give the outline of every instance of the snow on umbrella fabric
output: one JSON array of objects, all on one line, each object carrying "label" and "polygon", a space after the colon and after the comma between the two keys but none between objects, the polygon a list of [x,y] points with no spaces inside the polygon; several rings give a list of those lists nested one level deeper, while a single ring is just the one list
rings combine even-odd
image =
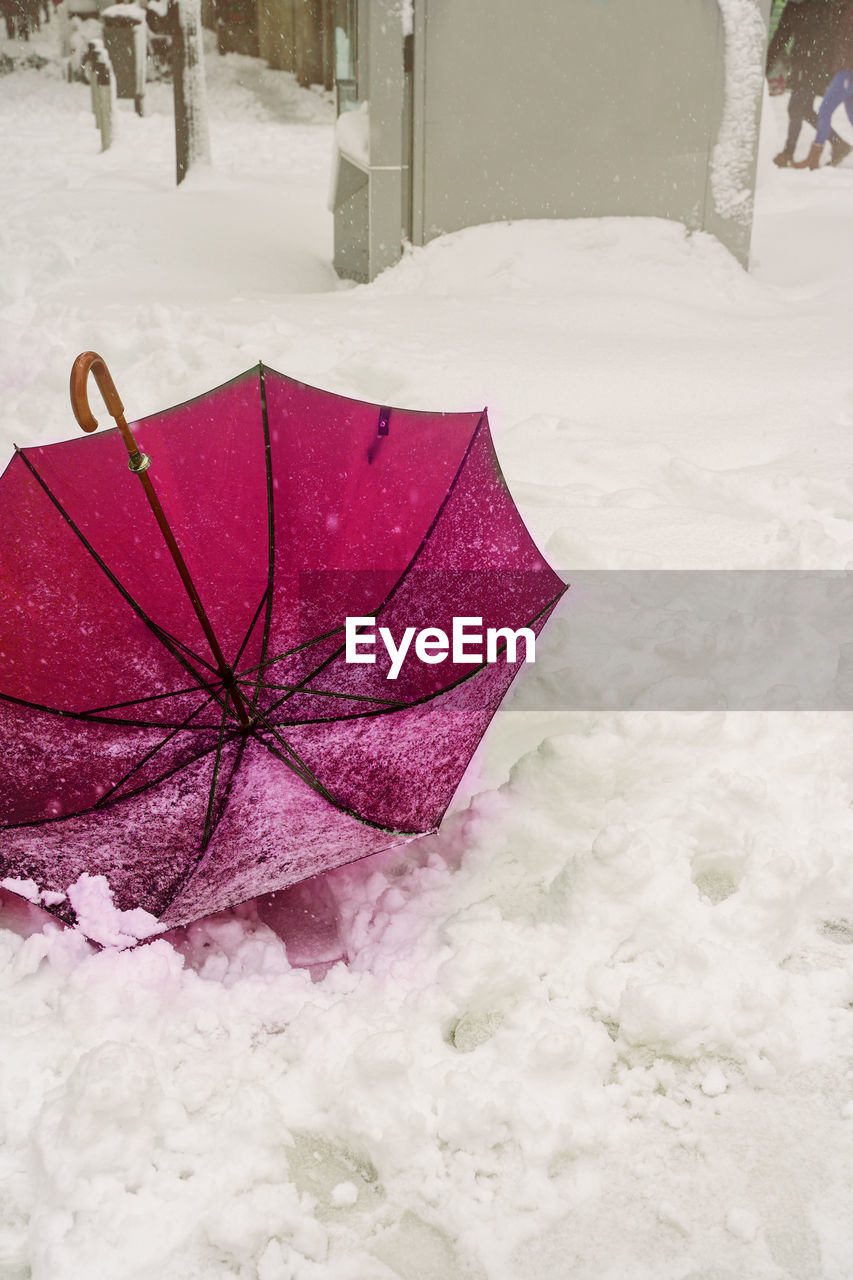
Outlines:
[{"label": "snow on umbrella fabric", "polygon": [[481,617],[483,627],[540,629],[565,588],[535,547],[504,483],[484,414],[405,411],[367,404],[312,388],[260,366],[201,397],[134,424],[136,460],[152,483],[202,608],[196,610],[157,527],[140,480],[125,467],[118,431],[17,451],[2,478],[3,535],[0,545],[0,881],[34,881],[59,916],[75,918],[63,896],[82,874],[104,875],[120,909],[144,908],[165,924],[178,925],[434,830],[518,666],[407,660],[393,681],[384,645],[376,644],[374,665],[347,663],[343,628],[347,616],[373,617],[398,640],[405,627],[451,629],[453,616]]}]

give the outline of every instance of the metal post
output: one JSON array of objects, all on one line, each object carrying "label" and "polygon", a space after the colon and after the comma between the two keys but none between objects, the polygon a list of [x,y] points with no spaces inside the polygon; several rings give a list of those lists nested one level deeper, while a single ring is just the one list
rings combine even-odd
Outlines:
[{"label": "metal post", "polygon": [[104,152],[112,145],[113,137],[113,82],[112,69],[105,52],[99,51],[97,55],[98,59],[95,65],[96,92],[98,99],[98,111],[97,115],[101,136],[101,148]]},{"label": "metal post", "polygon": [[172,65],[175,120],[177,184],[181,183],[193,164],[208,162],[210,158],[209,138],[206,112],[204,68],[199,5],[191,0],[171,0],[169,8],[172,49]]}]

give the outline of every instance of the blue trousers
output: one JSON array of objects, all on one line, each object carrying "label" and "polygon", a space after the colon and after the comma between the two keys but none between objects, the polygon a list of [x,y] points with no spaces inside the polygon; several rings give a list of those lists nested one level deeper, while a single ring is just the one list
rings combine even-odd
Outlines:
[{"label": "blue trousers", "polygon": [[[796,85],[792,88],[788,105],[788,111],[789,123],[785,146],[785,150],[791,153],[795,152],[803,122],[806,121],[816,128],[817,124],[817,114],[814,108],[815,91],[810,83],[805,86]],[[829,138],[834,143],[842,140],[834,130],[830,129]]]},{"label": "blue trousers", "polygon": [[832,117],[836,109],[843,103],[850,122],[853,124],[853,69],[844,69],[835,75],[828,86],[818,113],[815,144],[823,145],[829,137]]}]

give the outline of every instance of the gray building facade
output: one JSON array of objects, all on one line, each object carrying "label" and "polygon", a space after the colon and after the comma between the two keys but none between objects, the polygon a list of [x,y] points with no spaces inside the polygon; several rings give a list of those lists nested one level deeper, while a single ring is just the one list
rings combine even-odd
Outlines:
[{"label": "gray building facade", "polygon": [[405,240],[418,246],[441,234],[479,223],[513,219],[639,215],[669,218],[713,233],[747,264],[769,0],[401,0],[354,0],[348,31],[336,29],[336,49],[349,70],[341,106],[362,106],[353,120],[339,119],[334,191],[335,265],[341,275],[367,281],[398,260]]}]

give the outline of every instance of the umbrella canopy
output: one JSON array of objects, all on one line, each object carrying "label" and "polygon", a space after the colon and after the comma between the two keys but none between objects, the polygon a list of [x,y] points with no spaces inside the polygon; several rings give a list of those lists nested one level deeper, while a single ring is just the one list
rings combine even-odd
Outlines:
[{"label": "umbrella canopy", "polygon": [[[427,413],[366,404],[313,388],[260,366],[202,396],[136,423],[132,434],[106,395],[132,458],[126,468],[119,430],[16,452],[1,480],[3,527],[0,554],[0,882],[34,882],[44,903],[73,920],[65,895],[83,874],[106,876],[117,907],[143,908],[168,925],[181,924],[436,829],[471,756],[523,659],[500,628],[540,630],[565,588],[537,550],[504,483],[484,413]],[[398,645],[407,628],[452,631],[454,618],[469,618],[468,633],[496,630],[494,662],[475,641],[438,661],[434,633],[394,668],[379,627]],[[346,618],[370,619],[357,654],[376,660],[356,662],[346,644]],[[106,367],[90,352],[85,373]]]}]

